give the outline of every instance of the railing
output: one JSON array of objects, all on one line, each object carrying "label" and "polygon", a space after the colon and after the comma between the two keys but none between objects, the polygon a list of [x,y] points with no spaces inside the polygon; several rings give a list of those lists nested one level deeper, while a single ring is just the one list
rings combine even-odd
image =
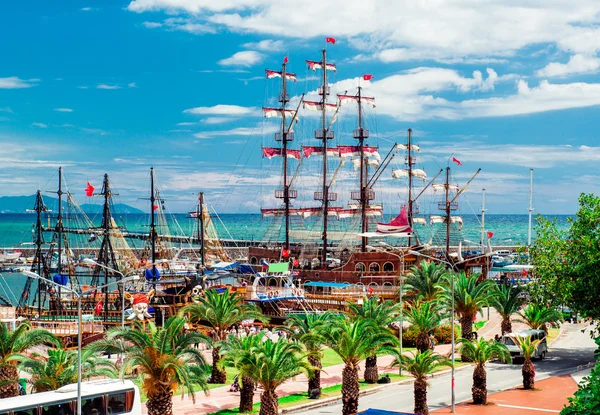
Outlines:
[{"label": "railing", "polygon": [[267,287],[259,287],[255,290],[253,290],[256,297],[260,300],[280,299],[293,297],[302,298],[305,294],[303,289],[295,288],[289,288]]}]

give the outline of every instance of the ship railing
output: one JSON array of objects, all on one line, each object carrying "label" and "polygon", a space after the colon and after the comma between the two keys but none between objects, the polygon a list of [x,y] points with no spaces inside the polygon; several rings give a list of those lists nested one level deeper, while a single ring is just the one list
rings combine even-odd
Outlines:
[{"label": "ship railing", "polygon": [[[78,323],[73,321],[64,322],[58,321],[33,321],[32,324],[35,328],[45,329],[55,335],[61,336],[70,335],[76,335],[78,332]],[[99,333],[103,332],[103,324],[100,322],[82,322],[82,333]]]},{"label": "ship railing", "polygon": [[277,299],[294,297],[298,298],[302,298],[305,294],[303,289],[292,287],[294,288],[268,287],[258,287],[255,289],[246,291],[252,296],[252,292],[257,299],[262,300]]}]

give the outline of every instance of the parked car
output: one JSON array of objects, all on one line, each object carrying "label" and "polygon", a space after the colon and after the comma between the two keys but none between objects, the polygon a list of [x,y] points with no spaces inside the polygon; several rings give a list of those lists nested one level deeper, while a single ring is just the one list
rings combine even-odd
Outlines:
[{"label": "parked car", "polygon": [[542,330],[529,329],[515,333],[511,333],[502,337],[500,341],[507,346],[513,360],[520,360],[524,358],[521,350],[517,344],[513,340],[514,337],[531,337],[532,340],[542,340],[537,347],[535,352],[532,357],[534,359],[544,359],[548,351],[546,339],[546,333]]}]

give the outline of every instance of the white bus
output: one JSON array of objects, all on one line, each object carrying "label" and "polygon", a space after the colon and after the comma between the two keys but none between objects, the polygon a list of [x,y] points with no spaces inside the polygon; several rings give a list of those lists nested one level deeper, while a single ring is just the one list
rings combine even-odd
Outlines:
[{"label": "white bus", "polygon": [[[131,380],[104,380],[82,382],[82,415],[118,415],[122,414],[141,415],[141,405],[139,389]],[[44,392],[4,399],[0,399],[0,415],[76,415],[77,384],[71,384],[50,392]]]}]

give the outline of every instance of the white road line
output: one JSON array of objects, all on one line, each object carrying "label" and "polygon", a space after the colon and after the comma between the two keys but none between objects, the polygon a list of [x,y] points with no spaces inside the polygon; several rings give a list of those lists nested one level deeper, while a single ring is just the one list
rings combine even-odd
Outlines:
[{"label": "white road line", "polygon": [[556,413],[560,413],[560,411],[559,410],[555,410],[539,408],[528,407],[511,405],[503,404],[497,404],[497,406],[510,408],[527,410],[545,412]]}]

